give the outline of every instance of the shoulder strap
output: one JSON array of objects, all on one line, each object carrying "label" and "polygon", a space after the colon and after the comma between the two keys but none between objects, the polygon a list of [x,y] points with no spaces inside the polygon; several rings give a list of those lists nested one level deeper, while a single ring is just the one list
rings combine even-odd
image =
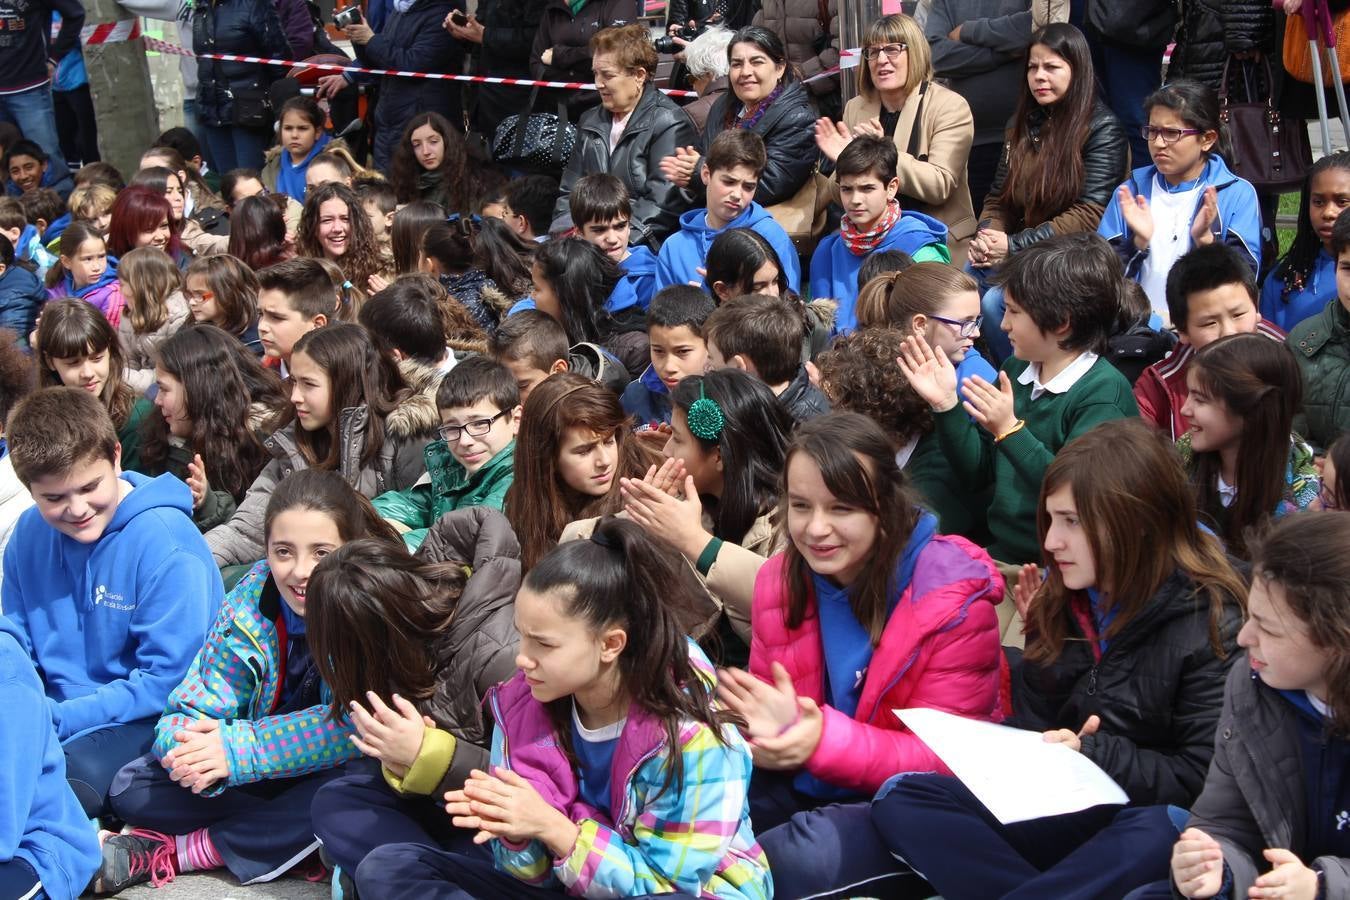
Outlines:
[{"label": "shoulder strap", "polygon": [[908,154],[922,161],[926,161],[928,155],[919,156],[917,152],[919,144],[920,126],[922,119],[927,90],[930,84],[929,80],[924,80],[921,84],[919,90],[919,101],[911,127],[907,149]]}]

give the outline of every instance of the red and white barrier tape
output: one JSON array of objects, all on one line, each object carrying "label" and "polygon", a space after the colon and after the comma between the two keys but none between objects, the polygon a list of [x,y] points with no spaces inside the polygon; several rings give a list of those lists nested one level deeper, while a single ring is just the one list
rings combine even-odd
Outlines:
[{"label": "red and white barrier tape", "polygon": [[[132,18],[105,23],[84,25],[80,33],[80,42],[85,46],[100,44],[124,42],[136,39],[142,35],[139,18]],[[60,25],[54,20],[52,24],[51,38],[54,42],[59,35]]]}]

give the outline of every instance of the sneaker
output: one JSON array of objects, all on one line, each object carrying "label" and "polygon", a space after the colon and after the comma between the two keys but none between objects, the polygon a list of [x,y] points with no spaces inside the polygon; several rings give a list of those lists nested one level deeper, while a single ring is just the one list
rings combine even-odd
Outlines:
[{"label": "sneaker", "polygon": [[108,835],[102,842],[102,863],[93,887],[95,894],[115,894],[131,886],[148,881],[157,888],[175,880],[175,838],[145,829],[133,829],[127,833]]},{"label": "sneaker", "polygon": [[345,871],[339,867],[334,867],[332,874],[331,895],[332,900],[359,900],[353,878]]}]

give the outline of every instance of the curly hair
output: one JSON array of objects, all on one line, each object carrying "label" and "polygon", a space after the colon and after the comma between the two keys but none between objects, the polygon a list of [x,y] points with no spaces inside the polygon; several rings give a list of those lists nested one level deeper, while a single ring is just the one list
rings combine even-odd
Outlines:
[{"label": "curly hair", "polygon": [[[445,117],[435,112],[423,112],[409,120],[393,153],[390,168],[390,180],[400,204],[422,199],[435,199],[443,203],[447,212],[469,213],[473,204],[472,187],[468,163],[468,155],[463,137]],[[441,162],[434,172],[439,173],[439,182],[433,196],[424,198],[420,189],[421,174],[426,171],[417,159],[412,146],[412,132],[429,125],[441,138],[444,150]]]},{"label": "curly hair", "polygon": [[878,424],[897,448],[933,431],[931,408],[913,389],[896,364],[905,335],[900,330],[885,328],[864,328],[839,337],[815,362],[820,372],[820,386],[833,408],[863,414]]},{"label": "curly hair", "polygon": [[382,268],[379,244],[375,236],[372,224],[356,194],[351,188],[338,182],[329,182],[312,189],[307,195],[296,241],[298,255],[318,259],[325,259],[325,252],[317,234],[321,207],[325,202],[335,199],[342,201],[348,208],[349,248],[336,262],[355,292],[363,296],[367,293],[369,276],[379,273]]}]

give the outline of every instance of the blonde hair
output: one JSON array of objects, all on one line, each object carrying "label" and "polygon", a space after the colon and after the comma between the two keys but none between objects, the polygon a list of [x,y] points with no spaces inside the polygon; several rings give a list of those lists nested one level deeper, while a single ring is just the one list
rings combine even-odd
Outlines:
[{"label": "blonde hair", "polygon": [[162,327],[169,317],[167,300],[174,292],[183,290],[182,275],[173,260],[161,249],[147,246],[131,250],[120,258],[117,275],[123,286],[122,293],[127,306],[126,311],[134,332],[138,334],[152,333]]},{"label": "blonde hair", "polygon": [[99,216],[109,213],[117,197],[117,191],[111,186],[101,182],[91,182],[75,188],[69,196],[68,207],[73,219],[96,220]]},{"label": "blonde hair", "polygon": [[[911,91],[921,82],[935,78],[932,63],[931,52],[923,30],[912,17],[902,14],[891,14],[883,17],[871,23],[864,32],[862,48],[898,43],[905,44],[907,51],[906,90]],[[857,92],[869,100],[878,98],[878,91],[873,83],[869,63],[864,59],[857,68]]]}]

